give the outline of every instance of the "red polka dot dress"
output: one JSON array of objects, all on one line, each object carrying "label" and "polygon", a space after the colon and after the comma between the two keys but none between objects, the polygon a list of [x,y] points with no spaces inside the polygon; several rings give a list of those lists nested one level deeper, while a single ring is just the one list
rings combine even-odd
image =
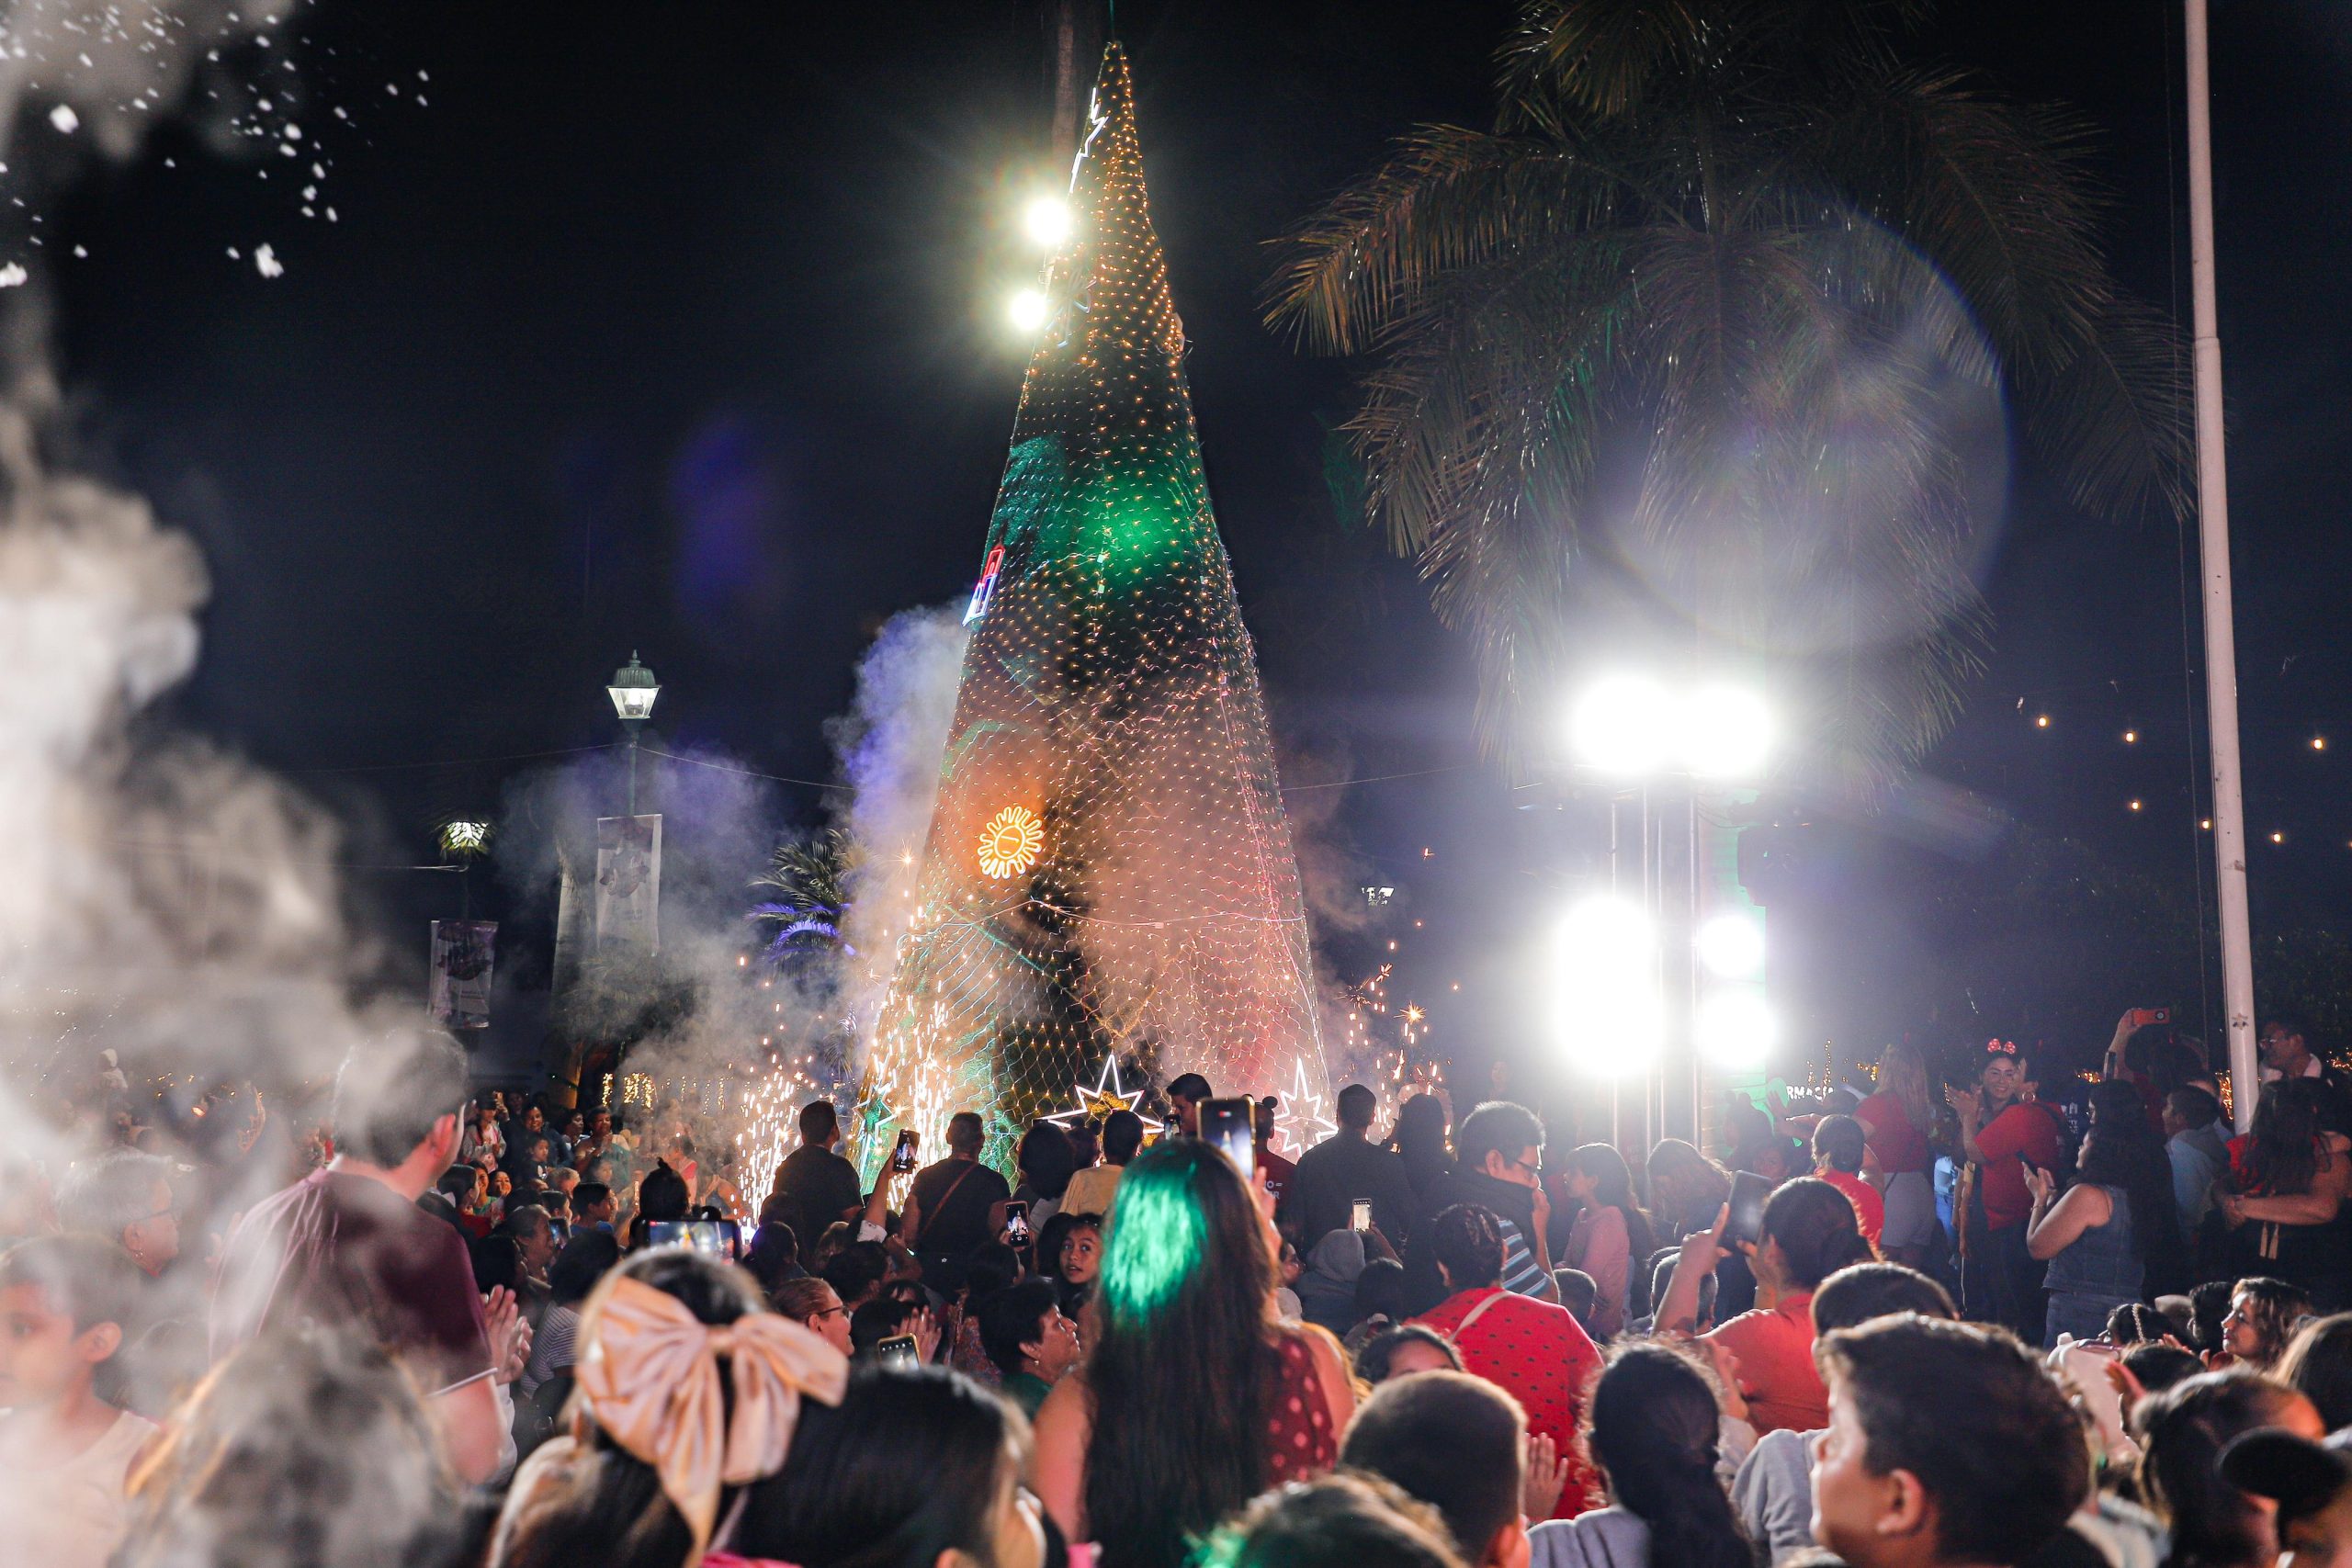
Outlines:
[{"label": "red polka dot dress", "polygon": [[1339,1440],[1307,1341],[1301,1334],[1283,1333],[1278,1342],[1278,1355],[1269,1404],[1268,1440],[1268,1484],[1275,1486],[1313,1478],[1329,1470],[1337,1461]]}]

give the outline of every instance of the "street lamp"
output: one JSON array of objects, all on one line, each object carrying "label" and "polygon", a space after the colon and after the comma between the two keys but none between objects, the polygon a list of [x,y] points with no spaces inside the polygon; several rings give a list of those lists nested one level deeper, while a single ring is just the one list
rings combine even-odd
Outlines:
[{"label": "street lamp", "polygon": [[654,672],[640,661],[635,649],[628,663],[616,671],[606,689],[627,734],[629,755],[629,815],[637,815],[637,758],[639,732],[650,715],[661,688]]}]

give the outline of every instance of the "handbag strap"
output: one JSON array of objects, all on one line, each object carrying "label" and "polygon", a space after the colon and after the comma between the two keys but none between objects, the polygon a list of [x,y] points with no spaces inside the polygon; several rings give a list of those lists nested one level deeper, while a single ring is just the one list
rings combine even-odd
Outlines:
[{"label": "handbag strap", "polygon": [[[959,1173],[941,1197],[935,1208],[922,1216],[922,1231],[927,1233],[932,1227],[933,1222],[944,1212],[957,1190],[973,1171],[978,1168],[978,1161],[974,1161]],[[916,1245],[920,1244],[920,1234],[916,1239]]]},{"label": "handbag strap", "polygon": [[1458,1348],[1460,1338],[1488,1309],[1512,1292],[1499,1286],[1494,1293],[1473,1307],[1445,1337]]}]

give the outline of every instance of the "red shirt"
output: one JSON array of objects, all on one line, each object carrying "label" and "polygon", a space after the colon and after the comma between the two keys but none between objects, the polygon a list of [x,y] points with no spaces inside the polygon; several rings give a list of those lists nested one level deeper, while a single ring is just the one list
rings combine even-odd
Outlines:
[{"label": "red shirt", "polygon": [[2022,1224],[2030,1213],[2030,1195],[2024,1182],[2023,1168],[2026,1163],[2054,1171],[2061,1156],[2056,1113],[2037,1103],[2018,1102],[2011,1105],[1979,1131],[1975,1142],[1986,1158],[1981,1168],[1980,1189],[1989,1228],[1998,1230]]},{"label": "red shirt", "polygon": [[1879,1190],[1860,1176],[1833,1169],[1818,1171],[1819,1178],[1847,1195],[1856,1213],[1859,1227],[1874,1248],[1880,1243],[1884,1219],[1884,1200]]},{"label": "red shirt", "polygon": [[[1295,1176],[1297,1168],[1295,1162],[1268,1149],[1261,1149],[1255,1155],[1256,1164],[1266,1172],[1266,1185],[1270,1194],[1279,1201]],[[1317,1237],[1301,1241],[1302,1251],[1312,1246],[1312,1241],[1321,1239]]]},{"label": "red shirt", "polygon": [[1775,1308],[1746,1311],[1716,1328],[1704,1337],[1728,1345],[1738,1359],[1737,1379],[1749,1405],[1750,1422],[1758,1435],[1781,1428],[1814,1432],[1828,1426],[1826,1393],[1813,1355],[1814,1329],[1810,1312],[1811,1292],[1801,1292],[1783,1298]]},{"label": "red shirt", "polygon": [[[1594,1481],[1577,1438],[1579,1418],[1591,1384],[1602,1367],[1600,1354],[1573,1315],[1561,1306],[1491,1286],[1459,1292],[1414,1321],[1452,1338],[1466,1370],[1511,1393],[1525,1410],[1529,1432],[1553,1436],[1562,1458],[1570,1461],[1567,1479],[1554,1517],[1568,1518],[1596,1506]],[[1458,1335],[1456,1329],[1482,1302],[1499,1297]]]},{"label": "red shirt", "polygon": [[1869,1149],[1876,1157],[1879,1168],[1889,1176],[1910,1171],[1927,1171],[1930,1162],[1930,1152],[1925,1134],[1912,1123],[1900,1100],[1890,1091],[1882,1090],[1862,1100],[1853,1113],[1865,1128]]},{"label": "red shirt", "polygon": [[1331,1469],[1337,1460],[1340,1436],[1333,1429],[1329,1407],[1306,1335],[1285,1331],[1277,1343],[1276,1376],[1271,1391],[1267,1456],[1269,1483],[1275,1486],[1309,1480]]}]

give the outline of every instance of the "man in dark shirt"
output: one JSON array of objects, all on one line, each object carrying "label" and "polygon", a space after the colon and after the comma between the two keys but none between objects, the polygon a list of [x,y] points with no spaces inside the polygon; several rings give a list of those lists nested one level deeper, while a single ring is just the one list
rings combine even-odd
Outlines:
[{"label": "man in dark shirt", "polygon": [[1165,1135],[1199,1136],[1199,1106],[1215,1096],[1212,1087],[1203,1074],[1186,1071],[1171,1080],[1166,1089],[1171,1111],[1172,1125],[1166,1130]]},{"label": "man in dark shirt", "polygon": [[816,1245],[830,1225],[838,1221],[855,1223],[864,1201],[855,1167],[833,1151],[840,1138],[837,1112],[831,1101],[814,1100],[797,1113],[802,1145],[780,1163],[772,1184],[772,1195],[786,1204],[785,1219],[796,1236],[802,1268],[814,1269]]},{"label": "man in dark shirt", "polygon": [[1374,1091],[1358,1083],[1341,1089],[1336,1100],[1337,1131],[1333,1136],[1303,1154],[1277,1207],[1277,1222],[1287,1228],[1295,1224],[1302,1256],[1330,1231],[1350,1228],[1353,1202],[1362,1199],[1373,1202],[1373,1223],[1394,1247],[1403,1248],[1413,1218],[1414,1194],[1400,1155],[1371,1144],[1368,1134],[1377,1109]]},{"label": "man in dark shirt", "polygon": [[254,1206],[240,1220],[225,1244],[210,1306],[209,1344],[215,1361],[267,1329],[303,1322],[368,1334],[405,1363],[426,1396],[454,1469],[468,1483],[488,1480],[510,1453],[509,1416],[495,1386],[517,1371],[528,1334],[515,1323],[512,1299],[477,1296],[467,1247],[456,1231],[420,1210],[416,1201],[454,1161],[469,1087],[465,1053],[447,1034],[405,1030],[377,1044],[356,1047],[338,1075],[333,1112],[334,1162]]},{"label": "man in dark shirt", "polygon": [[1506,1247],[1502,1284],[1513,1292],[1557,1302],[1546,1242],[1548,1210],[1538,1176],[1544,1132],[1539,1118],[1525,1108],[1509,1101],[1491,1101],[1476,1108],[1456,1129],[1457,1166],[1431,1180],[1420,1191],[1411,1243],[1405,1254],[1407,1306],[1416,1315],[1429,1311],[1450,1295],[1440,1274],[1429,1227],[1438,1213],[1459,1202],[1488,1209],[1503,1222]]},{"label": "man in dark shirt", "polygon": [[949,1295],[961,1286],[964,1261],[978,1247],[992,1239],[990,1219],[997,1203],[1010,1197],[1010,1188],[1002,1175],[978,1163],[985,1141],[983,1124],[978,1114],[963,1111],[951,1118],[945,1134],[950,1156],[918,1172],[903,1214],[902,1237],[922,1265],[924,1283]]}]

